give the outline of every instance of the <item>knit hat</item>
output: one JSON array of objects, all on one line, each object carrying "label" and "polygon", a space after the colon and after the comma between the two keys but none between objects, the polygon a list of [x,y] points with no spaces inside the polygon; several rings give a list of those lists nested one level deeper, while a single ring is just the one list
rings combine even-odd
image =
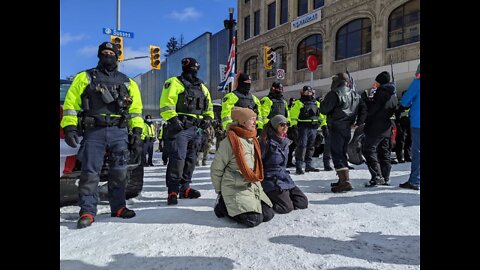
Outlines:
[{"label": "knit hat", "polygon": [[183,72],[186,72],[190,70],[194,70],[198,71],[200,69],[200,65],[196,59],[189,57],[185,58],[184,57],[181,61],[182,69]]},{"label": "knit hat", "polygon": [[304,85],[301,91],[301,95],[303,95],[307,93],[307,92],[311,92],[311,93],[315,94],[315,90],[310,86],[309,85],[305,85],[305,87]]},{"label": "knit hat", "polygon": [[231,116],[232,120],[237,122],[242,125],[251,118],[257,116],[255,112],[249,108],[235,107],[233,108],[232,109]]},{"label": "knit hat", "polygon": [[116,58],[118,59],[119,52],[118,49],[117,45],[110,42],[103,42],[103,43],[99,45],[97,56],[98,57],[100,57],[102,53],[102,51],[107,50],[109,50],[115,53]]},{"label": "knit hat", "polygon": [[271,120],[270,118],[270,122],[273,128],[275,129],[282,123],[288,123],[288,119],[284,116],[279,114],[280,115],[275,115]]},{"label": "knit hat", "polygon": [[381,85],[388,83],[389,83],[391,78],[390,75],[387,71],[384,71],[382,72],[376,76],[375,81],[379,83]]}]

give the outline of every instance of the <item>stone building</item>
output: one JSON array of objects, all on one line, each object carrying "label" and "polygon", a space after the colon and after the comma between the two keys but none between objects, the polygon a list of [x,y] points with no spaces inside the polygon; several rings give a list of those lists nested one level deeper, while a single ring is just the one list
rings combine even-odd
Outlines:
[{"label": "stone building", "polygon": [[[237,51],[237,71],[244,71],[250,74],[253,80],[252,87],[259,98],[266,95],[271,84],[276,80],[276,68],[285,70],[285,78],[280,81],[284,84],[285,97],[299,97],[298,91],[307,83],[317,90],[317,96],[322,95],[329,91],[332,75],[347,69],[355,80],[358,91],[370,88],[377,74],[385,70],[390,72],[392,63],[395,80],[399,92],[405,90],[413,78],[415,71],[420,60],[420,0],[238,0]],[[270,47],[277,53],[277,61],[273,70],[265,70],[263,61],[265,44]],[[309,55],[314,55],[318,61],[317,69],[313,73],[313,82],[311,79],[312,73],[307,67],[306,60]]]}]

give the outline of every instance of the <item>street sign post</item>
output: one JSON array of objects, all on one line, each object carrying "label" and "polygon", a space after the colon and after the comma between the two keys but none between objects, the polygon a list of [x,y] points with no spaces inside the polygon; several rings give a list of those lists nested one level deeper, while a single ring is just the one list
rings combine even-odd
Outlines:
[{"label": "street sign post", "polygon": [[308,68],[311,72],[311,87],[313,84],[313,73],[317,68],[318,64],[318,60],[316,56],[312,55],[309,55],[307,58],[307,66]]},{"label": "street sign post", "polygon": [[134,33],[132,32],[127,32],[125,31],[108,28],[103,28],[103,34],[117,36],[129,38],[134,38]]}]

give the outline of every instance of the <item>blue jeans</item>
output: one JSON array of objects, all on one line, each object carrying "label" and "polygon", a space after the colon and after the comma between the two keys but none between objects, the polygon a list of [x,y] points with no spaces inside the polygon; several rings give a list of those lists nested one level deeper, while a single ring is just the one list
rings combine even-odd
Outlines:
[{"label": "blue jeans", "polygon": [[419,186],[420,186],[420,128],[411,128],[412,142],[412,148],[411,153],[412,155],[411,172],[409,179],[409,181],[412,185]]}]

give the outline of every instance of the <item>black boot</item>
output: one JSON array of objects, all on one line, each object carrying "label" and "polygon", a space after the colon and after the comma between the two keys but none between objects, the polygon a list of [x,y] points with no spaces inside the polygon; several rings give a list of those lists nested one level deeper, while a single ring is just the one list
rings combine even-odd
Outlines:
[{"label": "black boot", "polygon": [[301,175],[305,173],[301,167],[297,167],[296,169],[296,173],[297,175]]},{"label": "black boot", "polygon": [[182,199],[186,198],[195,199],[200,197],[201,195],[201,193],[199,191],[189,187],[184,190],[186,191],[180,192],[179,198]]},{"label": "black boot", "polygon": [[94,218],[91,214],[85,213],[86,214],[82,214],[77,222],[77,228],[80,229],[90,226],[94,222]]},{"label": "black boot", "polygon": [[222,196],[219,193],[218,197],[217,202],[214,207],[214,212],[217,217],[220,218],[227,216],[228,216],[228,211],[227,211],[225,203]]},{"label": "black boot", "polygon": [[320,170],[316,168],[310,166],[306,166],[305,171],[306,172],[319,172]]},{"label": "black boot", "polygon": [[168,195],[167,201],[167,205],[176,205],[178,204],[177,193],[175,192],[170,192]]},{"label": "black boot", "polygon": [[114,213],[114,212],[111,213],[111,217],[120,217],[126,219],[132,218],[137,214],[132,210],[131,210],[126,207],[122,207]]}]

